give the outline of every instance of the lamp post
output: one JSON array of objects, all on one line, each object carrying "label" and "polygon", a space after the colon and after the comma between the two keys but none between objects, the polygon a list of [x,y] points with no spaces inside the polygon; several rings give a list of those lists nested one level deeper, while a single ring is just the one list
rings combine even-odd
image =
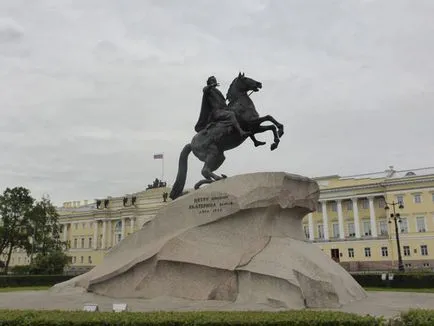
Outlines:
[{"label": "lamp post", "polygon": [[[386,202],[385,210],[389,212],[390,206],[394,207],[393,208],[393,213],[390,214],[390,218],[394,220],[395,228],[395,233],[397,246],[398,258],[398,267],[399,271],[404,272],[404,266],[401,253],[401,248],[400,243],[398,225],[398,221],[399,223],[401,222],[400,213],[396,213],[395,205],[396,207],[397,205],[399,209],[403,209],[404,207],[402,203],[398,202],[397,203],[393,201],[392,203],[388,203]],[[388,223],[393,223],[390,219]]]}]

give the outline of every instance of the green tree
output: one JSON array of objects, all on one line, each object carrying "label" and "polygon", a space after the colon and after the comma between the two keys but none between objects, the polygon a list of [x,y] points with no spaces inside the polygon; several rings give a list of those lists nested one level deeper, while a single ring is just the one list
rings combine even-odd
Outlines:
[{"label": "green tree", "polygon": [[7,274],[12,252],[15,248],[29,248],[29,238],[28,234],[29,224],[29,213],[32,211],[34,200],[30,194],[29,190],[23,187],[17,187],[13,188],[7,188],[0,197],[0,214],[2,221],[0,232],[0,253],[6,254],[6,259],[4,271]]},{"label": "green tree", "polygon": [[[68,261],[68,257],[64,252],[67,243],[60,240],[60,233],[61,227],[59,223],[59,215],[48,197],[42,197],[41,201],[37,201],[33,208],[29,214],[29,233],[31,237],[30,245],[26,249],[31,258],[31,269],[33,272],[38,271],[38,273],[47,273],[49,274],[62,272]],[[32,259],[36,255],[35,260]]]},{"label": "green tree", "polygon": [[37,254],[29,268],[29,272],[32,274],[62,274],[65,266],[69,263],[69,258],[63,251],[59,250],[49,251],[46,255],[42,255],[41,253]]},{"label": "green tree", "polygon": [[29,254],[40,254],[44,256],[50,252],[64,249],[66,244],[60,240],[60,232],[59,215],[48,197],[42,197],[41,201],[36,202],[29,214],[29,232],[31,235],[31,246],[27,249]]}]

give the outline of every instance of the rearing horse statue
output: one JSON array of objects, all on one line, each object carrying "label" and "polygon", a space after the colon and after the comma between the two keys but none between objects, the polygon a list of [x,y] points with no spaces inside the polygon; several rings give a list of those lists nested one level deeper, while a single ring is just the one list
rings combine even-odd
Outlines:
[{"label": "rearing horse statue", "polygon": [[[178,173],[169,197],[173,200],[181,196],[186,182],[188,163],[188,157],[191,151],[204,165],[201,172],[204,178],[195,184],[194,188],[197,189],[204,184],[208,184],[226,177],[225,175],[218,175],[214,173],[222,164],[225,159],[224,152],[237,147],[245,141],[248,136],[241,136],[239,132],[233,127],[225,122],[211,122],[203,129],[195,135],[190,143],[186,145],[181,152],[179,160]],[[284,126],[269,115],[260,118],[253,102],[248,94],[249,91],[258,92],[262,87],[262,83],[247,77],[240,73],[233,81],[230,86],[227,93],[227,98],[229,102],[228,109],[234,112],[241,128],[245,131],[251,133],[250,137],[256,146],[264,145],[265,143],[256,140],[255,134],[267,131],[272,131],[274,137],[274,141],[271,146],[271,150],[276,149],[284,132]],[[261,124],[266,121],[271,122],[271,125],[262,126]]]}]

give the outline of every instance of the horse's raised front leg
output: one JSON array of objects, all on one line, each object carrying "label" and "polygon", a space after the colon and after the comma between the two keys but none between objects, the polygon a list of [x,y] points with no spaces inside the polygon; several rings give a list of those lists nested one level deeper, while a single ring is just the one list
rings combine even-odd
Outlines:
[{"label": "horse's raised front leg", "polygon": [[271,144],[270,148],[272,151],[276,149],[277,148],[280,141],[278,134],[278,132],[276,126],[272,125],[267,125],[269,126],[256,126],[258,127],[252,130],[255,133],[261,133],[270,130],[272,131],[274,136],[274,140],[273,144]]},{"label": "horse's raised front leg", "polygon": [[268,115],[261,117],[257,118],[254,122],[261,123],[267,121],[272,123],[276,126],[278,130],[278,134],[279,138],[284,134],[284,126],[276,120],[275,120],[273,116],[269,115]]},{"label": "horse's raised front leg", "polygon": [[266,142],[258,141],[253,134],[252,136],[251,134],[250,138],[253,142],[255,147],[261,146],[266,144]]}]

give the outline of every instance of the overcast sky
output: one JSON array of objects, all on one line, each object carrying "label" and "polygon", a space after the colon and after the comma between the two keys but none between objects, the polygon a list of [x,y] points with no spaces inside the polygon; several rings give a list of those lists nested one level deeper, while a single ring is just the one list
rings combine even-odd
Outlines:
[{"label": "overcast sky", "polygon": [[[226,153],[227,159],[218,172],[230,175],[260,171],[285,171],[312,177],[333,174],[345,175],[385,170],[390,164],[401,170],[434,165],[434,1],[430,0],[327,0],[224,0],[215,1],[193,0],[117,0],[37,0],[1,0],[0,5],[0,187],[27,186],[36,198],[47,192],[57,205],[65,201],[118,196],[142,190],[161,174],[161,161],[153,160],[153,153],[165,152],[165,178],[171,185],[176,177],[179,152],[191,140],[199,113],[203,87],[209,75],[215,75],[221,84],[223,94],[239,71],[263,83],[263,89],[251,96],[260,115],[270,114],[285,125],[285,133],[277,150],[270,153],[271,134],[260,134],[258,138],[267,141],[267,146],[255,148],[249,139],[240,147]],[[201,162],[190,154],[188,177],[188,187],[200,178]]]}]

